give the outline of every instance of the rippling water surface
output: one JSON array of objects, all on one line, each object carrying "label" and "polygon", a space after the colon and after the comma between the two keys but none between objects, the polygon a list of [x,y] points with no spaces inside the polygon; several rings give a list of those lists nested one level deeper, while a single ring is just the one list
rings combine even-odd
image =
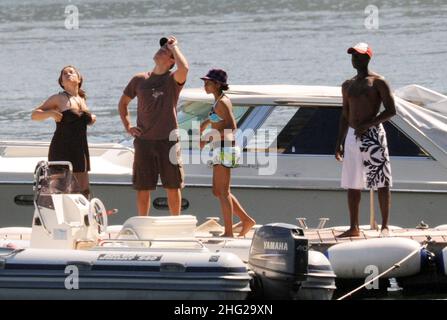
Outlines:
[{"label": "rippling water surface", "polygon": [[[370,1],[340,1],[316,0],[311,2],[290,0],[270,1],[263,0],[191,1],[169,0],[158,1],[76,0],[71,1],[53,0],[1,0],[0,5],[0,136],[0,140],[23,139],[49,140],[54,129],[54,121],[36,122],[30,121],[30,111],[48,96],[59,91],[57,78],[62,65],[73,64],[78,66],[85,78],[85,87],[89,96],[88,105],[98,116],[98,123],[89,130],[89,140],[93,142],[119,141],[125,137],[117,110],[118,100],[124,87],[134,73],[151,69],[152,59],[160,36],[173,34],[178,37],[180,46],[190,63],[191,69],[186,87],[201,86],[200,76],[212,67],[222,67],[228,71],[230,84],[282,84],[337,85],[354,73],[345,48],[360,41],[369,41],[375,52],[371,68],[385,76],[393,88],[415,83],[446,93],[447,29],[447,3],[443,1],[378,1],[374,4],[379,8],[379,30],[369,30],[364,26],[365,10]],[[75,5],[79,11],[79,30],[65,29],[65,10],[68,5]]]}]

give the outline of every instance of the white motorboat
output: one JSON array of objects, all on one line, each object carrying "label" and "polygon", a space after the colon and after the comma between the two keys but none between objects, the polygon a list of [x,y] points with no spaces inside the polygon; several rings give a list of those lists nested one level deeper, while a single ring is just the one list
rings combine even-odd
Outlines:
[{"label": "white motorboat", "polygon": [[[336,162],[333,155],[341,103],[340,87],[294,86],[282,85],[260,86],[235,86],[228,94],[234,105],[234,112],[241,132],[237,138],[244,151],[241,166],[232,171],[232,189],[247,211],[262,225],[272,220],[293,223],[297,217],[306,217],[310,226],[316,225],[319,217],[328,217],[331,225],[344,225],[348,219],[346,197],[346,192],[340,188],[341,164]],[[391,157],[393,177],[391,223],[407,227],[414,227],[422,220],[431,225],[445,224],[444,212],[447,202],[447,97],[419,86],[410,86],[394,91],[398,115],[385,124]],[[203,161],[197,164],[193,163],[203,155],[193,142],[192,125],[194,120],[200,121],[206,117],[212,102],[212,97],[205,94],[202,89],[184,89],[182,93],[178,109],[178,117],[181,129],[190,134],[183,139],[183,159],[186,178],[186,187],[183,191],[183,213],[197,215],[199,219],[219,215],[218,201],[211,195],[211,171]],[[8,141],[0,144],[0,194],[2,206],[0,221],[3,226],[25,225],[33,211],[31,189],[33,171],[36,162],[46,159],[49,143],[30,141]],[[121,224],[135,213],[135,193],[131,186],[131,177],[133,153],[130,143],[117,144],[90,144],[92,169],[90,176],[94,195],[101,198],[109,207],[119,209],[119,214],[110,217],[111,222]],[[152,196],[152,215],[167,215],[167,200],[163,189],[159,188]],[[369,201],[362,200],[361,215],[362,222],[369,222]],[[276,130],[277,134],[267,138],[264,134],[268,130]]]},{"label": "white motorboat", "polygon": [[49,165],[43,162],[36,168],[36,184],[35,209],[29,246],[18,248],[19,243],[9,240],[7,247],[0,250],[0,298],[7,299],[211,299],[245,299],[250,290],[249,283],[251,278],[244,263],[235,254],[210,252],[199,242],[186,239],[150,241],[117,241],[99,242],[107,227],[107,216],[102,202],[96,198],[91,201],[79,194],[66,194],[69,177],[65,171],[52,173]]},{"label": "white motorboat", "polygon": [[244,299],[249,296],[273,299],[330,299],[335,289],[335,276],[327,259],[319,252],[310,252],[303,230],[291,225],[266,225],[257,229],[253,242],[242,239],[212,237],[204,225],[196,230],[197,219],[190,215],[159,217],[132,217],[121,227],[108,230],[108,220],[106,210],[102,202],[96,198],[89,201],[82,194],[71,194],[71,171],[60,166],[72,167],[68,162],[42,162],[37,165],[35,176],[34,214],[31,228],[4,228],[0,230],[0,299],[215,299]]}]

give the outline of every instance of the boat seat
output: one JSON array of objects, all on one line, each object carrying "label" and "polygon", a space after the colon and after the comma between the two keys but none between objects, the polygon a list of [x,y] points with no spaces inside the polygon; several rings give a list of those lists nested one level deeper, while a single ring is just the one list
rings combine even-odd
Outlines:
[{"label": "boat seat", "polygon": [[125,221],[123,227],[118,236],[120,238],[125,238],[132,235],[138,239],[172,238],[189,238],[194,237],[194,233],[197,223],[196,217],[192,215],[180,215],[178,216],[146,216],[148,217],[136,216],[132,217]]}]

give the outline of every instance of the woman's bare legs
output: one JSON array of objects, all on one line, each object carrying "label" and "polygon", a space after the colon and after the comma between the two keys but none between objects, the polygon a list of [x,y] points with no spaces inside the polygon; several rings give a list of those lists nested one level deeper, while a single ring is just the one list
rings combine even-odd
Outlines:
[{"label": "woman's bare legs", "polygon": [[219,199],[224,220],[224,224],[225,230],[223,236],[228,237],[233,237],[232,223],[233,213],[233,202],[229,191],[230,187],[230,183],[231,173],[230,169],[225,167],[221,165],[213,165],[213,194]]},{"label": "woman's bare legs", "polygon": [[242,207],[236,197],[230,192],[231,171],[232,170],[221,165],[215,165],[213,168],[213,194],[220,200],[222,215],[223,213],[225,230],[223,236],[229,237],[233,237],[233,213],[235,213],[240,219],[242,223],[242,229],[238,236],[244,236],[251,228],[255,223],[255,222]]},{"label": "woman's bare legs", "polygon": [[75,191],[79,191],[81,193],[88,199],[90,199],[91,193],[90,195],[89,183],[89,179],[88,172],[86,171],[84,172],[74,172],[73,175],[75,178],[79,187],[79,190],[75,190]]},{"label": "woman's bare legs", "polygon": [[256,223],[254,219],[248,215],[248,213],[244,210],[239,202],[235,196],[231,193],[230,193],[233,204],[234,213],[240,218],[242,225],[242,229],[239,234],[239,236],[245,236],[245,235],[255,224]]}]

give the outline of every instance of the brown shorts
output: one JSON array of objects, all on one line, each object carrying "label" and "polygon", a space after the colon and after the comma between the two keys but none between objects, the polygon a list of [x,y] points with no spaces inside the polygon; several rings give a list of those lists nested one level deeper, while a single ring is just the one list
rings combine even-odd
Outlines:
[{"label": "brown shorts", "polygon": [[164,140],[145,140],[136,138],[134,141],[134,151],[133,178],[132,180],[134,189],[139,190],[155,190],[158,182],[158,177],[160,176],[163,187],[168,188],[176,189],[184,187],[184,175],[181,157],[180,143],[174,141]]}]

